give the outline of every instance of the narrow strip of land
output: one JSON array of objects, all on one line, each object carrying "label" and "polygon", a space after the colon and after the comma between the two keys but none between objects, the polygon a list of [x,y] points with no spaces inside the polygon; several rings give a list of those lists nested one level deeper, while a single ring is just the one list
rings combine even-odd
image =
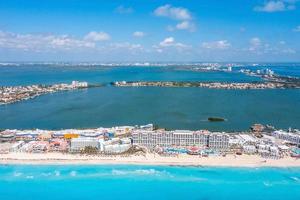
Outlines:
[{"label": "narrow strip of land", "polygon": [[250,82],[244,83],[230,82],[229,83],[225,82],[201,82],[179,81],[121,81],[119,82],[113,82],[112,85],[118,87],[198,87],[202,88],[223,89],[238,89],[242,90],[249,89],[290,89],[288,88],[295,89],[300,89],[300,82],[267,82],[269,81],[263,82]]}]

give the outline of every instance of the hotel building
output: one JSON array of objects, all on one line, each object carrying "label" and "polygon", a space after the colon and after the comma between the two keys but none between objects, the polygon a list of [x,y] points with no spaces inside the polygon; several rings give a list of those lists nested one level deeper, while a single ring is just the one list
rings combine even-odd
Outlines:
[{"label": "hotel building", "polygon": [[278,131],[274,131],[272,134],[273,137],[280,139],[285,140],[297,145],[300,145],[300,132],[290,133],[292,132],[287,132],[279,130]]},{"label": "hotel building", "polygon": [[90,138],[78,137],[80,138],[75,138],[71,139],[71,144],[70,151],[73,152],[79,152],[79,151],[84,149],[86,147],[97,147],[95,148],[99,149],[99,140],[95,138]]},{"label": "hotel building", "polygon": [[146,147],[151,149],[157,146],[162,147],[169,147],[173,146],[180,147],[188,147],[195,146],[204,148],[208,147],[214,149],[224,149],[228,148],[229,144],[229,136],[226,134],[213,134],[208,131],[189,131],[185,130],[165,131],[147,131],[137,130],[132,133],[133,144]]}]

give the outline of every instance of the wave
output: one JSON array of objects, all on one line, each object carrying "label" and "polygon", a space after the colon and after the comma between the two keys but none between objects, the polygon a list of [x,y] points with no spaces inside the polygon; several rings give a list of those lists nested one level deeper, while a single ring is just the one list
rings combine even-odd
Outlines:
[{"label": "wave", "polygon": [[114,170],[116,169],[112,170],[112,175],[118,176],[119,175],[141,175],[139,176],[148,175],[164,175],[164,174],[166,175],[167,173],[163,171],[159,171],[154,169],[141,169],[129,171],[130,170]]},{"label": "wave", "polygon": [[25,177],[27,178],[25,179],[33,179],[35,177],[31,175],[29,175]]},{"label": "wave", "polygon": [[52,175],[52,173],[42,173],[42,176],[48,177]]},{"label": "wave", "polygon": [[59,175],[60,177],[60,171],[56,170],[54,171],[54,175],[58,177]]},{"label": "wave", "polygon": [[263,182],[263,184],[267,187],[272,187],[270,186],[274,185],[269,182]]},{"label": "wave", "polygon": [[298,177],[293,177],[295,176],[289,178],[293,180],[293,181],[300,182],[300,178]]},{"label": "wave", "polygon": [[75,171],[71,171],[70,174],[70,176],[75,177],[77,174],[77,172]]},{"label": "wave", "polygon": [[13,176],[16,177],[18,177],[22,175],[24,173],[18,172],[14,172]]}]

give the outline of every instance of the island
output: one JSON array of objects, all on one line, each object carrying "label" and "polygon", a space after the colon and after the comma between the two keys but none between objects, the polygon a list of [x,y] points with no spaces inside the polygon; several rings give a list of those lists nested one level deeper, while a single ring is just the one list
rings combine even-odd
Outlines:
[{"label": "island", "polygon": [[300,83],[293,84],[282,82],[255,82],[243,83],[239,83],[231,82],[233,83],[221,82],[204,82],[176,81],[117,81],[110,84],[117,87],[199,87],[203,88],[220,89],[239,89],[243,90],[248,89],[288,89],[286,88],[300,89]]},{"label": "island", "polygon": [[[201,81],[118,81],[110,83],[112,86],[121,87],[195,87],[217,89],[238,89],[242,90],[251,89],[300,89],[300,78],[296,77],[284,76],[276,74],[271,70],[269,69],[253,71],[247,69],[243,69],[238,72],[232,72],[231,66],[224,70],[210,66],[209,70],[206,67],[204,71],[211,71],[219,70],[223,72],[230,73],[241,73],[245,74],[249,76],[253,76],[260,77],[262,81],[242,82],[223,82]],[[197,71],[203,71],[203,68],[197,68]]]}]

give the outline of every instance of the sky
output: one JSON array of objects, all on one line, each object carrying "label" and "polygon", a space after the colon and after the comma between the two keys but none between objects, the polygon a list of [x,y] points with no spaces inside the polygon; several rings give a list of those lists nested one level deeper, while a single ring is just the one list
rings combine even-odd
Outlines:
[{"label": "sky", "polygon": [[300,62],[300,0],[163,0],[34,0],[0,0],[0,61],[74,61],[107,62],[158,62],[162,61],[187,62]]}]

